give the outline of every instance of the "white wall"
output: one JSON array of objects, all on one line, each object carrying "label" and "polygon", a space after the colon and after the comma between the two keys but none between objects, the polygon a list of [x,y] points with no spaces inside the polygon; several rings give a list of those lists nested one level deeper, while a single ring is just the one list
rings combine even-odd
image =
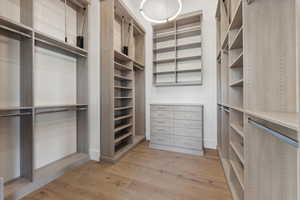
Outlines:
[{"label": "white wall", "polygon": [[191,11],[202,10],[203,12],[203,61],[203,86],[166,87],[153,87],[152,82],[152,59],[153,55],[152,50],[152,30],[150,25],[141,16],[138,11],[141,0],[127,0],[126,3],[134,12],[141,23],[143,23],[147,31],[146,42],[146,68],[147,78],[146,76],[147,85],[146,83],[147,107],[147,137],[149,140],[150,130],[150,103],[164,102],[165,103],[199,103],[204,104],[205,111],[204,116],[204,132],[205,136],[204,141],[206,148],[216,148],[217,142],[217,106],[216,63],[216,34],[215,13],[217,4],[217,0],[182,0],[183,4],[183,9],[182,13],[193,12]]}]

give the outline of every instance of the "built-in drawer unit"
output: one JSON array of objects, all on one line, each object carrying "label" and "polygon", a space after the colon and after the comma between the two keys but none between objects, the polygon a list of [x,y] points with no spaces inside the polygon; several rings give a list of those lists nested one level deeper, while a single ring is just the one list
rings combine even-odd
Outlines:
[{"label": "built-in drawer unit", "polygon": [[179,152],[188,153],[199,155],[203,155],[203,105],[187,104],[167,104],[151,104],[151,137],[150,147],[155,148]]}]

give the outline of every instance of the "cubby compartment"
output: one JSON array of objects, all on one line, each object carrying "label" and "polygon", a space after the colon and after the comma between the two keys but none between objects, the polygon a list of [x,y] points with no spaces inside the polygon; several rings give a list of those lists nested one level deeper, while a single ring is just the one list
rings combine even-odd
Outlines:
[{"label": "cubby compartment", "polygon": [[231,165],[230,170],[229,183],[232,193],[234,199],[237,200],[244,200],[244,192],[242,186],[241,186],[237,176],[235,172],[233,167]]}]

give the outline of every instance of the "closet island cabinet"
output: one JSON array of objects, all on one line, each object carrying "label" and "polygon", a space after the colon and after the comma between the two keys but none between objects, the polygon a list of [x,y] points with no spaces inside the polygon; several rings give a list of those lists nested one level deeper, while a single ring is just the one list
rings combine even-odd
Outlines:
[{"label": "closet island cabinet", "polygon": [[217,24],[217,50],[218,104],[218,124],[222,125],[218,130],[218,147],[225,172],[234,200],[299,200],[300,181],[299,172],[300,168],[299,159],[299,96],[299,32],[300,28],[299,23],[299,0],[220,0],[216,14]]}]

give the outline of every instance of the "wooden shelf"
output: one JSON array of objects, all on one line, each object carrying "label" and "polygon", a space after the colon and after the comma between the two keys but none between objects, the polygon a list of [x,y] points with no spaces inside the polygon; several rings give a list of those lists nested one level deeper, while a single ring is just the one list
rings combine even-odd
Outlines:
[{"label": "wooden shelf", "polygon": [[133,99],[133,97],[116,97],[114,98],[119,100],[120,99]]},{"label": "wooden shelf", "polygon": [[131,123],[129,124],[118,127],[114,129],[114,132],[117,132],[125,129],[133,126]]},{"label": "wooden shelf", "polygon": [[26,107],[20,106],[21,107],[17,106],[10,106],[6,107],[0,107],[0,111],[14,111],[25,110],[29,110],[33,108],[34,107],[31,107],[27,106],[29,107],[25,106]]},{"label": "wooden shelf", "polygon": [[21,36],[28,38],[32,38],[32,34],[33,32],[32,28],[31,28],[20,23],[12,20],[8,18],[1,16],[0,17],[0,29],[2,29],[18,35]]},{"label": "wooden shelf", "polygon": [[114,75],[115,79],[123,80],[128,81],[132,81],[132,78],[129,78],[124,76],[118,75]]},{"label": "wooden shelf", "polygon": [[154,84],[158,87],[173,86],[191,86],[198,85],[202,85],[202,82],[200,81],[192,81],[190,82],[176,82],[178,83],[173,82],[169,82],[159,83],[160,82]]},{"label": "wooden shelf", "polygon": [[128,90],[133,90],[133,88],[132,87],[118,86],[114,86],[115,89]]},{"label": "wooden shelf", "polygon": [[230,63],[230,68],[241,67],[243,67],[243,53],[241,53],[234,61],[231,65]]},{"label": "wooden shelf", "polygon": [[296,131],[300,130],[298,125],[299,121],[298,113],[289,113],[275,112],[271,112],[255,111],[245,110],[245,113],[254,117],[271,122]]},{"label": "wooden shelf", "polygon": [[34,171],[35,182],[31,182],[23,178],[17,179],[5,185],[5,199],[19,199],[47,184],[71,169],[78,167],[85,163],[89,161],[89,155],[81,153],[76,153],[59,160],[52,163],[42,168],[35,170]]},{"label": "wooden shelf", "polygon": [[133,135],[132,132],[128,132],[128,133],[121,136],[115,139],[115,144],[123,140],[124,139],[125,139]]},{"label": "wooden shelf", "polygon": [[60,108],[65,108],[80,107],[85,107],[89,105],[87,104],[59,104],[57,105],[38,105],[33,107],[36,109],[45,109]]},{"label": "wooden shelf", "polygon": [[233,41],[229,48],[230,50],[233,49],[238,49],[243,48],[243,28],[242,26],[238,32],[237,32],[236,36]]},{"label": "wooden shelf", "polygon": [[239,79],[241,80],[233,81],[234,82],[230,83],[230,87],[242,87],[243,85],[243,81],[244,83],[243,79]]},{"label": "wooden shelf", "polygon": [[235,174],[243,190],[245,190],[244,183],[244,173],[243,175],[244,171],[241,169],[240,169],[235,162],[230,160],[230,163]]},{"label": "wooden shelf", "polygon": [[241,27],[243,23],[242,8],[242,0],[239,0],[239,5],[238,5],[232,20],[230,25],[229,28],[231,30],[236,29]]},{"label": "wooden shelf", "polygon": [[133,61],[134,67],[135,68],[139,69],[140,70],[144,70],[145,66],[145,65],[137,61]]},{"label": "wooden shelf", "polygon": [[63,41],[53,37],[47,34],[39,32],[40,31],[35,31],[35,40],[38,44],[39,43],[52,47],[57,48],[71,54],[82,57],[87,57],[88,53],[85,49],[80,48],[69,44]]},{"label": "wooden shelf", "polygon": [[230,108],[234,110],[239,112],[244,113],[244,109],[242,107],[232,106],[234,105],[229,105]]},{"label": "wooden shelf", "polygon": [[240,125],[231,123],[230,125],[233,130],[243,138],[244,138],[244,136],[243,127]]},{"label": "wooden shelf", "polygon": [[113,63],[115,63],[115,67],[120,70],[131,71],[132,71],[132,68],[128,66],[115,62]]},{"label": "wooden shelf", "polygon": [[230,142],[230,145],[233,150],[239,159],[242,164],[244,164],[244,158],[242,152],[240,152],[240,151],[236,145],[232,142]]},{"label": "wooden shelf", "polygon": [[126,106],[124,107],[115,107],[114,111],[115,109],[115,111],[126,110],[134,108],[131,106]]},{"label": "wooden shelf", "polygon": [[229,34],[229,30],[226,34],[224,39],[221,44],[221,49],[223,50],[228,49]]},{"label": "wooden shelf", "polygon": [[114,50],[114,52],[115,58],[116,58],[123,61],[128,62],[132,61],[132,59],[128,56],[116,50]]},{"label": "wooden shelf", "polygon": [[133,116],[134,115],[130,114],[128,115],[117,117],[114,119],[116,121],[124,119],[132,118]]}]

